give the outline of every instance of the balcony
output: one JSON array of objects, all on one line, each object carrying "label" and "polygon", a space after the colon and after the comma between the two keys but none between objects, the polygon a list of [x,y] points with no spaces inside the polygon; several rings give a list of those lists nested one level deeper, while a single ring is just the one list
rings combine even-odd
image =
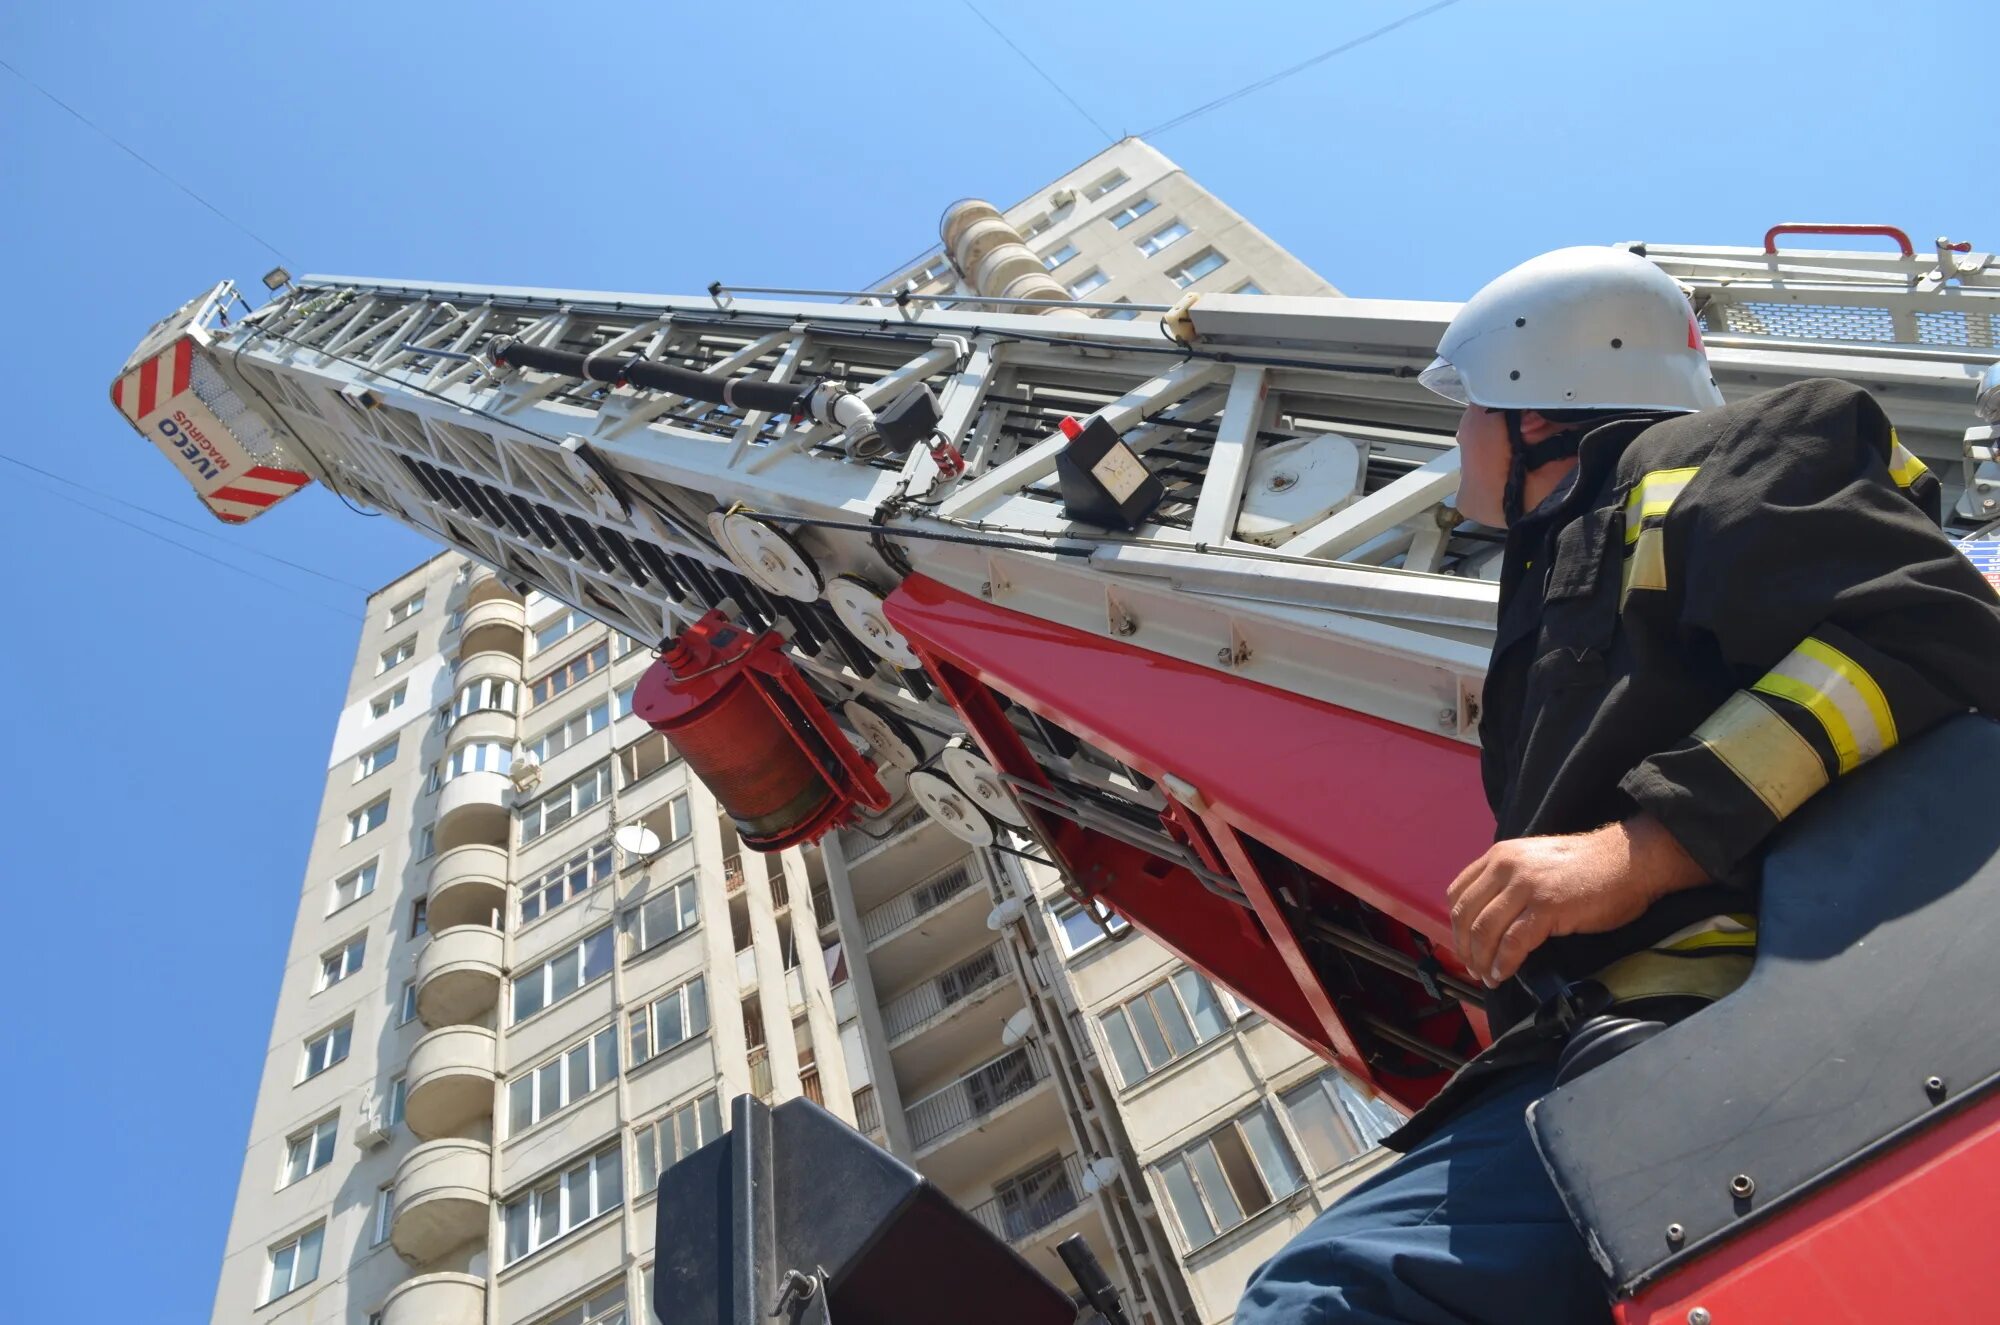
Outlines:
[{"label": "balcony", "polygon": [[430,1264],[448,1253],[486,1236],[490,1210],[491,1149],[482,1142],[454,1138],[431,1141],[416,1147],[400,1162],[395,1174],[391,1215],[391,1241],[398,1253],[416,1265]]},{"label": "balcony", "polygon": [[462,773],[445,783],[436,797],[435,846],[441,852],[461,846],[478,844],[504,848],[508,840],[509,811],[512,783],[506,775],[497,772],[477,770]]},{"label": "balcony", "polygon": [[1082,1164],[1076,1155],[1066,1155],[1044,1167],[1010,1180],[1000,1194],[969,1209],[968,1213],[996,1237],[1021,1249],[1033,1242],[1045,1241],[1077,1220],[1087,1210]]},{"label": "balcony", "polygon": [[485,1278],[459,1273],[439,1273],[420,1276],[404,1281],[391,1290],[381,1313],[382,1325],[483,1325],[485,1317]]},{"label": "balcony", "polygon": [[452,748],[474,741],[495,742],[512,747],[519,737],[519,721],[510,711],[488,708],[472,710],[455,719],[448,730],[447,745]]},{"label": "balcony", "polygon": [[473,923],[497,928],[496,917],[504,916],[507,897],[507,852],[497,847],[473,843],[440,854],[431,870],[426,906],[427,923],[438,932]]},{"label": "balcony", "polygon": [[495,652],[510,654],[517,662],[524,656],[525,646],[526,617],[524,605],[508,596],[494,596],[475,602],[469,601],[463,610],[459,656],[469,657],[476,653]]},{"label": "balcony", "polygon": [[884,1031],[899,1081],[917,1083],[935,1079],[943,1071],[993,1047],[1005,1020],[1025,1004],[1020,987],[1014,977],[1014,959],[1005,944],[996,942],[883,1005],[882,1012]]},{"label": "balcony", "polygon": [[414,1045],[406,1067],[405,1119],[414,1134],[426,1140],[454,1135],[481,1119],[490,1119],[497,1076],[497,1038],[494,1031],[477,1026],[452,1026],[426,1034]]},{"label": "balcony", "polygon": [[1030,1042],[1011,1050],[905,1107],[912,1143],[918,1152],[989,1118],[1011,1102],[1033,1091],[1049,1078],[1039,1050]]},{"label": "balcony", "polygon": [[861,924],[877,988],[893,989],[910,985],[938,969],[966,958],[993,940],[984,920],[991,906],[985,866],[975,857],[962,857],[863,914]]},{"label": "balcony", "polygon": [[433,932],[416,963],[416,998],[418,1015],[427,1027],[438,1027],[476,1023],[496,1006],[503,973],[504,946],[501,932],[485,924],[466,924]]}]

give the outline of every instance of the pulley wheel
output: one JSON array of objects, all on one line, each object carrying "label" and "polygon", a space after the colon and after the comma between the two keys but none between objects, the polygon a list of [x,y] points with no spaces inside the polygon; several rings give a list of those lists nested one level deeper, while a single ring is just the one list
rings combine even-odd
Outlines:
[{"label": "pulley wheel", "polygon": [[858,576],[840,575],[826,586],[825,597],[840,622],[871,651],[900,669],[919,670],[922,665],[906,638],[887,621],[883,596]]},{"label": "pulley wheel", "polygon": [[910,774],[909,790],[929,817],[961,840],[974,847],[988,847],[995,841],[992,825],[976,804],[945,777],[927,770]]},{"label": "pulley wheel", "polygon": [[724,516],[720,522],[723,545],[737,568],[768,592],[799,601],[812,602],[820,598],[824,582],[813,560],[794,538],[771,519],[737,511]]},{"label": "pulley wheel", "polygon": [[972,749],[954,744],[943,751],[939,764],[953,783],[990,816],[1017,827],[1027,827],[1027,821],[1000,775],[991,763]]},{"label": "pulley wheel", "polygon": [[923,759],[919,743],[907,725],[880,706],[866,699],[853,699],[842,705],[842,712],[855,732],[865,741],[880,766],[908,771],[916,769]]}]

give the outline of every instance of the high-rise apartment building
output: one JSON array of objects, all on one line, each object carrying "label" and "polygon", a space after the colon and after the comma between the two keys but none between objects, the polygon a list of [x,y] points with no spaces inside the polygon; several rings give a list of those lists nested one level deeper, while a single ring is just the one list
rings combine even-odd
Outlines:
[{"label": "high-rise apartment building", "polygon": [[[489,570],[447,553],[373,595],[336,734],[216,1297],[217,1324],[635,1325],[648,1319],[658,1173],[722,1128],[733,1096],[812,1097],[908,1162],[1060,1284],[1055,1243],[1082,1232],[1144,1322],[1222,1322],[1251,1269],[1340,1191],[1381,1162],[1371,1146],[1388,1117],[1285,1035],[1146,939],[1074,905],[1051,870],[1006,852],[976,851],[908,810],[771,857],[744,851],[728,818],[662,738],[631,713],[633,689],[653,654],[551,598],[517,595]],[[1006,214],[1058,258],[1105,274],[1093,297],[1164,303],[1183,285],[1287,293],[1334,292],[1144,143],[1126,139]],[[658,849],[627,853],[613,834],[631,823],[651,829]]]}]

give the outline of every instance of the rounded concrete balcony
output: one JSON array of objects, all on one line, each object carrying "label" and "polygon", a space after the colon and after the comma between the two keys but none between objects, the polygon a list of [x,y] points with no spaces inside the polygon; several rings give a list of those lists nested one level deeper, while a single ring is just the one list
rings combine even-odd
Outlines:
[{"label": "rounded concrete balcony", "polygon": [[455,719],[448,731],[447,744],[453,748],[478,740],[495,742],[511,747],[518,739],[519,721],[512,713],[497,709],[482,709],[473,711]]},{"label": "rounded concrete balcony", "polygon": [[486,1237],[490,1204],[491,1149],[479,1141],[452,1138],[428,1142],[413,1148],[396,1169],[391,1214],[391,1242],[399,1254],[418,1265],[430,1263],[458,1248]]},{"label": "rounded concrete balcony", "polygon": [[438,933],[464,925],[495,926],[495,917],[503,915],[507,897],[507,853],[498,847],[475,844],[457,847],[440,855],[431,870],[426,905],[427,923]]},{"label": "rounded concrete balcony", "polygon": [[391,1290],[382,1310],[383,1325],[483,1325],[485,1317],[485,1281],[483,1277],[459,1273],[440,1273],[420,1276],[404,1281]]},{"label": "rounded concrete balcony", "polygon": [[504,947],[500,931],[482,922],[433,931],[415,966],[417,1013],[425,1025],[433,1028],[475,1023],[496,1005],[503,973]]},{"label": "rounded concrete balcony", "polygon": [[477,770],[463,773],[445,783],[437,795],[434,845],[440,853],[473,843],[503,848],[508,840],[510,800],[513,788],[508,776],[497,772]]},{"label": "rounded concrete balcony", "polygon": [[452,1026],[422,1036],[413,1048],[406,1066],[405,1119],[414,1134],[426,1140],[450,1136],[478,1120],[490,1118],[497,1075],[497,1037],[494,1031],[474,1026]]},{"label": "rounded concrete balcony", "polygon": [[509,654],[518,661],[525,653],[526,614],[524,605],[510,597],[491,597],[475,603],[468,601],[462,620],[458,654],[464,658],[487,650]]}]

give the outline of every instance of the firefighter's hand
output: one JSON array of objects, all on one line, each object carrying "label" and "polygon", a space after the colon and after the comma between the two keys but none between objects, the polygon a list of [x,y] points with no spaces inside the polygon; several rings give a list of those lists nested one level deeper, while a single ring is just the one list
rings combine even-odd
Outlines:
[{"label": "firefighter's hand", "polygon": [[1551,936],[1609,931],[1636,920],[1661,896],[1706,882],[1708,877],[1656,818],[1646,813],[1582,834],[1520,838],[1499,842],[1461,872],[1447,890],[1456,949],[1471,973],[1493,987],[1515,975],[1525,958]]}]

